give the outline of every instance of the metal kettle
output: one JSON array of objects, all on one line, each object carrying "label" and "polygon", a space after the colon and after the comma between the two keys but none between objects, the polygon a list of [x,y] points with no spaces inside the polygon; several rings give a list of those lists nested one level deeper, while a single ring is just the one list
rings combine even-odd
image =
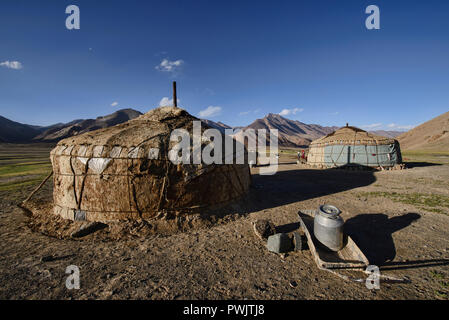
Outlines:
[{"label": "metal kettle", "polygon": [[333,251],[338,251],[344,247],[343,238],[343,230],[344,220],[339,216],[341,212],[338,208],[332,205],[325,204],[320,206],[315,215],[314,220],[314,234],[316,238],[321,243],[328,248]]}]

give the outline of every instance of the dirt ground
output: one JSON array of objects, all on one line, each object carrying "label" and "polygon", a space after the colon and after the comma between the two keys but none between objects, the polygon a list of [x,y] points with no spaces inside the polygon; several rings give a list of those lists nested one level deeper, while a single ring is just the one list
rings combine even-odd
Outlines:
[{"label": "dirt ground", "polygon": [[[229,219],[220,220],[217,224],[163,236],[155,234],[128,236],[120,240],[111,240],[100,235],[109,233],[107,228],[96,233],[77,240],[59,239],[29,229],[29,220],[15,205],[26,197],[34,186],[27,186],[16,190],[0,191],[0,299],[448,299],[449,266],[449,165],[414,164],[407,170],[378,172],[337,170],[320,170],[298,165],[289,157],[282,156],[278,174],[271,176],[260,176],[257,168],[252,168],[253,184],[247,197],[230,208]],[[313,209],[324,203],[329,203],[339,207],[346,222],[345,227],[373,265],[379,266],[382,274],[399,278],[408,277],[410,283],[381,283],[381,290],[368,290],[364,283],[348,282],[328,272],[318,269],[309,251],[295,252],[281,256],[267,251],[265,243],[254,235],[252,222],[258,219],[270,219],[280,231],[288,232],[298,228],[298,210]],[[66,277],[65,270],[71,264],[80,268],[80,290],[68,290],[65,286]],[[50,200],[52,191],[50,182],[35,196],[39,199]]]}]

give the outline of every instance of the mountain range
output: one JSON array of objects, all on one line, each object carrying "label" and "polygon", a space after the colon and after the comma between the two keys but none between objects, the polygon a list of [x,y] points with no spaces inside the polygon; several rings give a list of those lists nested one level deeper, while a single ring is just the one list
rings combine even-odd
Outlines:
[{"label": "mountain range", "polygon": [[74,120],[68,123],[60,123],[45,127],[28,125],[15,122],[0,116],[0,142],[13,143],[47,142],[56,142],[67,137],[84,133],[90,131],[111,126],[122,123],[135,118],[142,114],[141,112],[131,109],[122,109],[108,115],[98,117],[95,119],[80,119]]},{"label": "mountain range", "polygon": [[[315,124],[306,124],[299,121],[288,119],[278,114],[269,113],[266,117],[256,120],[251,124],[233,136],[238,140],[243,143],[244,133],[246,129],[252,129],[256,130],[260,129],[264,129],[268,131],[274,129],[278,129],[278,142],[279,146],[290,147],[307,147],[310,143],[312,141],[320,137],[331,133],[340,127],[325,127]],[[267,141],[270,139],[267,136]]]},{"label": "mountain range", "polygon": [[0,142],[25,142],[30,141],[34,137],[40,133],[40,127],[23,124],[16,122],[10,120],[1,116],[0,117]]},{"label": "mountain range", "polygon": [[[68,123],[60,123],[45,127],[35,126],[15,122],[0,116],[0,142],[13,143],[48,142],[53,143],[70,136],[77,135],[94,130],[111,126],[122,123],[140,116],[141,112],[129,108],[119,110],[109,115],[97,117],[96,119],[80,119],[74,120]],[[329,127],[323,126],[316,124],[306,124],[296,120],[290,120],[278,114],[271,113],[261,119],[258,119],[246,127],[232,127],[221,122],[215,122],[211,120],[201,119],[208,126],[219,130],[224,133],[225,129],[233,129],[239,132],[233,135],[239,140],[242,136],[242,130],[249,129],[277,129],[279,134],[278,137],[279,146],[290,147],[305,147],[309,145],[311,141],[330,133],[339,128],[335,126]],[[389,137],[395,137],[402,133],[395,131],[376,131],[372,133]]]},{"label": "mountain range", "polygon": [[201,121],[210,127],[218,130],[223,133],[225,133],[225,130],[228,129],[237,129],[237,127],[232,127],[221,122],[215,122],[211,120],[203,119],[201,119]]},{"label": "mountain range", "polygon": [[108,127],[122,123],[140,116],[143,113],[132,109],[122,109],[108,115],[98,117],[95,119],[77,120],[64,124],[55,125],[45,130],[33,138],[34,141],[47,142],[55,142],[73,135],[78,135],[86,132]]}]

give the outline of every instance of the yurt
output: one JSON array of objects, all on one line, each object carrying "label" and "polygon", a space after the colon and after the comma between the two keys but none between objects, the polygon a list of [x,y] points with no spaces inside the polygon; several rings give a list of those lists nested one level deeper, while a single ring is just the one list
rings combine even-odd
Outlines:
[{"label": "yurt", "polygon": [[310,145],[307,160],[308,165],[327,168],[331,167],[352,166],[361,166],[377,168],[389,168],[401,163],[402,159],[399,142],[397,140],[372,134],[358,128],[346,125],[348,126],[339,129],[332,133],[313,141]]},{"label": "yurt", "polygon": [[[171,132],[175,129],[186,129],[192,138],[193,121],[198,119],[192,116],[182,109],[175,107],[160,107],[127,122],[111,127],[90,132],[61,140],[50,153],[54,175],[54,213],[68,219],[79,221],[93,221],[104,222],[139,219],[156,219],[163,213],[178,216],[195,209],[205,208],[226,203],[241,197],[248,191],[250,184],[250,172],[247,164],[195,164],[173,163],[169,157],[169,153],[175,142],[170,140]],[[209,128],[203,123],[201,127],[202,132]],[[211,142],[206,140],[201,142],[203,147]]]}]

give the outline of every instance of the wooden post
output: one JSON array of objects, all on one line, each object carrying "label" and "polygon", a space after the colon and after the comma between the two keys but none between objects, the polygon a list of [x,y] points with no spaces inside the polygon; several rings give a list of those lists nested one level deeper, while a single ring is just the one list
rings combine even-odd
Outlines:
[{"label": "wooden post", "polygon": [[173,81],[173,103],[176,108],[177,106],[177,96],[176,85],[176,81]]}]

